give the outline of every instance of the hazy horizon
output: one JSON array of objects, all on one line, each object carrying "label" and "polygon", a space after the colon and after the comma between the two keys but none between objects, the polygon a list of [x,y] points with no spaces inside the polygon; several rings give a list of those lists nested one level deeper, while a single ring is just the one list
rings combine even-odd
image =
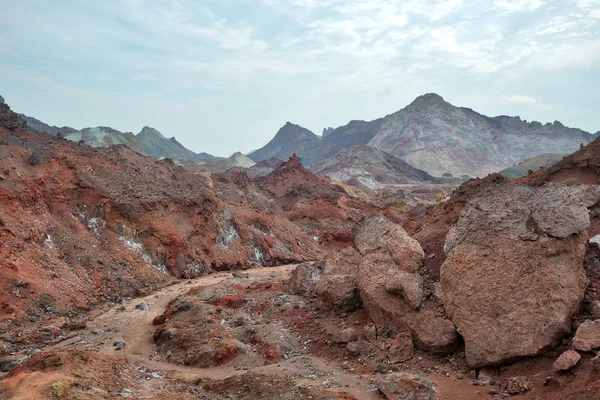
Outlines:
[{"label": "hazy horizon", "polygon": [[77,127],[107,126],[136,134],[146,125],[157,129],[167,137],[173,136],[189,149],[225,157],[239,150],[245,153],[265,145],[288,120],[320,135],[323,128],[343,125],[354,119],[372,120],[397,111],[423,93],[435,92],[454,105],[468,107],[488,116],[511,115],[544,123],[559,120],[565,125],[594,133],[600,129],[600,98],[596,90],[600,83],[600,0],[491,0],[487,1],[311,0],[234,0],[230,2],[178,0],[145,1],[137,0],[44,2],[36,0],[4,1],[0,22],[0,94],[13,109],[52,125]]}]

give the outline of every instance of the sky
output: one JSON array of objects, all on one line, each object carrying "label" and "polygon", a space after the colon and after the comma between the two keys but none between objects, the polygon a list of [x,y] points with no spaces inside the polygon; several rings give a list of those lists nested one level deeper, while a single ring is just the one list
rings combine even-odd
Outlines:
[{"label": "sky", "polygon": [[338,127],[355,119],[372,120],[400,110],[422,93],[436,92],[454,105],[468,107],[487,115],[520,115],[523,119],[547,122],[559,121],[594,133],[600,129],[600,0],[102,0],[0,0],[0,93],[12,109],[53,125],[77,127],[104,126],[137,133],[147,124],[169,137],[174,136],[189,149],[225,157],[236,151],[248,152],[265,145],[288,120],[320,134],[324,127]]}]

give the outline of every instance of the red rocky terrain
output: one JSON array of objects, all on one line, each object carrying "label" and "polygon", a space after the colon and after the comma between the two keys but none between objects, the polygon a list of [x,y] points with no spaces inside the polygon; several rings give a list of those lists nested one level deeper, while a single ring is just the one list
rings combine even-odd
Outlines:
[{"label": "red rocky terrain", "polygon": [[0,105],[0,314],[0,399],[349,399],[600,399],[600,329],[598,209],[598,140],[553,166],[516,181],[493,175],[464,183],[447,200],[433,206],[400,207],[377,205],[350,196],[344,189],[308,172],[294,156],[266,176],[249,179],[245,173],[217,174],[188,171],[167,160],[158,161],[119,145],[103,149],[60,140],[24,127],[7,106]]}]

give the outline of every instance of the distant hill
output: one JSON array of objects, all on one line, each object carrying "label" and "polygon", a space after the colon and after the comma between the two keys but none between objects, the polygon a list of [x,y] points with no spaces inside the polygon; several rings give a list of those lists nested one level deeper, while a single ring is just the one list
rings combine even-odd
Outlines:
[{"label": "distant hill", "polygon": [[287,122],[277,133],[273,139],[266,145],[260,149],[247,155],[256,162],[272,158],[287,159],[295,154],[302,159],[309,156],[313,148],[319,141],[319,137],[307,129],[297,125]]},{"label": "distant hill", "polygon": [[67,135],[78,132],[73,128],[67,126],[59,127],[55,126],[51,126],[35,118],[22,114],[18,114],[27,124],[31,128],[48,134],[55,137],[64,137]]},{"label": "distant hill", "polygon": [[[282,142],[277,136],[263,148],[252,153],[251,157],[256,161],[274,156],[284,159],[296,153],[301,157],[304,165],[313,165],[332,157],[344,149],[358,145],[366,145],[377,148],[404,160],[413,166],[435,176],[441,176],[447,173],[456,176],[468,175],[472,177],[481,176],[513,166],[523,160],[540,154],[573,152],[594,139],[594,135],[579,129],[569,128],[557,121],[551,123],[527,122],[518,117],[500,116],[491,118],[467,108],[457,107],[447,102],[437,94],[430,93],[419,97],[400,111],[373,121],[353,121],[334,130],[325,129],[326,135],[319,140],[310,140],[297,147],[293,145],[296,141],[289,141],[285,148],[276,146],[274,142]],[[277,154],[266,157],[267,149],[279,148]]]},{"label": "distant hill", "polygon": [[136,137],[136,143],[144,153],[158,159],[163,158],[168,158],[179,161],[186,160],[195,162],[205,160],[214,160],[219,159],[207,153],[196,153],[186,148],[173,137],[167,139],[158,130],[146,126],[142,130]]},{"label": "distant hill", "polygon": [[507,168],[501,171],[500,170],[500,174],[506,177],[511,178],[519,178],[527,175],[530,170],[534,172],[538,170],[543,167],[549,167],[553,165],[559,161],[567,155],[565,154],[542,154],[525,160],[513,167]]},{"label": "distant hill", "polygon": [[372,189],[389,184],[404,184],[428,182],[433,183],[439,183],[439,179],[433,177],[426,172],[410,166],[407,162],[383,151],[369,146],[360,145],[344,149],[335,156],[310,167],[310,171],[322,176],[328,176],[337,181],[352,185],[360,184],[362,186]]}]

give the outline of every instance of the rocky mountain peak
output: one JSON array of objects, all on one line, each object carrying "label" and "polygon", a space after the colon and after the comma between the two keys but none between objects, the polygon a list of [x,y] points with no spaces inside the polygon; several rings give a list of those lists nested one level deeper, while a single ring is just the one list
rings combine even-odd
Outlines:
[{"label": "rocky mountain peak", "polygon": [[410,103],[408,107],[414,106],[435,105],[450,105],[443,98],[443,97],[435,93],[428,93],[423,95],[419,96],[411,103]]},{"label": "rocky mountain peak", "polygon": [[322,136],[323,138],[329,136],[335,129],[331,127],[328,127],[323,129]]},{"label": "rocky mountain peak", "polygon": [[264,147],[249,154],[250,158],[257,162],[262,160],[269,159],[273,157],[284,159],[295,153],[301,157],[305,157],[312,147],[320,141],[320,137],[309,130],[293,123],[288,122],[282,127],[281,127],[273,139]]},{"label": "rocky mountain peak", "polygon": [[0,98],[0,105],[3,104],[5,104],[5,101],[3,97],[1,95]]},{"label": "rocky mountain peak", "polygon": [[155,129],[147,126],[144,126],[143,128],[138,135],[140,139],[141,138],[151,137],[156,138],[166,139],[162,134],[162,133]]}]

